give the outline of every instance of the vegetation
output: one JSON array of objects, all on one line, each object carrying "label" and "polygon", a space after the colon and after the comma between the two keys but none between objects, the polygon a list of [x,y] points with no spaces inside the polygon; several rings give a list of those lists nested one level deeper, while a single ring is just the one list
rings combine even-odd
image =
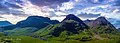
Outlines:
[{"label": "vegetation", "polygon": [[26,35],[31,35],[34,31],[39,30],[37,28],[33,27],[28,27],[24,28],[16,28],[12,30],[8,30],[4,32],[6,33],[10,36],[20,36],[23,35],[21,36]]},{"label": "vegetation", "polygon": [[[32,36],[33,37],[29,36],[24,36],[26,35],[22,36],[5,36],[2,32],[0,35],[0,42],[3,43],[62,43],[60,42],[65,43],[120,43],[120,34],[119,33],[117,34],[105,33],[97,34],[95,33],[100,31],[98,30],[95,32],[90,29],[86,30],[85,30],[82,32],[78,34],[73,34],[71,33],[70,35],[68,31],[65,31],[61,32],[59,36],[57,37],[47,34],[54,29],[50,29],[52,30],[48,30],[45,32],[42,30],[38,30],[40,31],[35,32],[34,36],[35,36],[36,33],[36,36],[39,36],[40,34],[40,37],[37,37],[38,38]],[[56,24],[55,26],[52,25],[54,28],[60,25]],[[24,35],[22,33],[19,34]],[[47,35],[47,37],[44,36]],[[50,27],[52,26],[47,26]]]}]

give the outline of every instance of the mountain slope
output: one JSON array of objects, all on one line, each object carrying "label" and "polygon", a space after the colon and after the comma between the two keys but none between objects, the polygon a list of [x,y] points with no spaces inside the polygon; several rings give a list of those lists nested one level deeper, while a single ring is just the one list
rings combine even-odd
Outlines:
[{"label": "mountain slope", "polygon": [[11,23],[7,21],[0,21],[0,29],[1,27],[0,31],[9,30],[14,29],[14,25]]},{"label": "mountain slope", "polygon": [[14,24],[9,23],[11,22],[5,21],[0,21],[0,27],[3,27],[12,25]]},{"label": "mountain slope", "polygon": [[107,21],[105,17],[100,17],[95,20],[92,20],[92,21],[85,23],[90,27],[92,27],[90,28],[95,30],[93,31],[97,30],[101,32],[99,33],[109,33],[116,32],[116,28],[108,21]]},{"label": "mountain slope", "polygon": [[28,35],[32,35],[35,31],[39,30],[37,28],[33,27],[27,27],[23,28],[16,28],[12,30],[9,30],[5,31],[6,34],[10,36],[19,36]]}]

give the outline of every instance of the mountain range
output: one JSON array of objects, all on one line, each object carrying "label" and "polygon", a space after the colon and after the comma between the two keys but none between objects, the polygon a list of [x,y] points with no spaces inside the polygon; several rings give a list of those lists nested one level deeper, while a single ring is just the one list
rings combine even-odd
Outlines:
[{"label": "mountain range", "polygon": [[[79,18],[73,14],[69,14],[69,16],[68,14],[64,20],[60,22],[56,20],[49,20],[51,19],[47,17],[37,16],[31,16],[29,17],[25,20],[21,21],[14,25],[10,23],[5,21],[5,22],[0,22],[2,26],[2,23],[5,24],[3,25],[5,26],[0,28],[1,32],[3,32],[5,35],[10,36],[22,36],[22,37],[24,36],[36,38],[42,40],[46,42],[46,41],[50,41],[50,42],[51,43],[52,43],[51,41],[59,41],[62,42],[62,41],[66,43],[68,40],[68,42],[72,42],[72,40],[75,41],[74,43],[86,42],[89,41],[88,43],[93,41],[94,40],[98,39],[96,40],[98,41],[105,40],[109,40],[108,42],[113,39],[110,39],[114,37],[115,38],[119,36],[119,32],[118,29],[117,29],[108,21],[107,21],[105,17],[98,17],[97,19],[93,20],[87,20],[83,21]],[[59,42],[55,42],[57,43]],[[113,36],[110,36],[111,35]]]},{"label": "mountain range", "polygon": [[[47,17],[37,16],[31,16],[29,17],[25,20],[21,21],[14,25],[7,21],[1,21],[0,23],[0,27],[4,29],[5,30],[11,30],[15,28],[19,28],[34,27],[39,29],[37,30],[43,29],[41,28],[46,28],[47,31],[48,28],[51,28],[49,30],[53,31],[51,32],[50,31],[50,35],[52,33],[52,34],[58,36],[56,34],[60,35],[58,34],[61,33],[63,31],[68,31],[74,33],[78,33],[83,30],[87,29],[91,29],[91,28],[96,30],[97,27],[98,29],[102,30],[102,33],[104,31],[109,33],[113,31],[117,31],[115,27],[108,21],[107,21],[105,17],[98,17],[97,19],[93,20],[87,20],[83,21],[79,18],[73,14],[69,14],[69,16],[68,14],[64,20],[60,22],[56,20],[49,20],[51,19]],[[53,26],[58,25],[55,27]],[[45,27],[49,27],[47,28]],[[103,28],[105,29],[102,29]]]}]

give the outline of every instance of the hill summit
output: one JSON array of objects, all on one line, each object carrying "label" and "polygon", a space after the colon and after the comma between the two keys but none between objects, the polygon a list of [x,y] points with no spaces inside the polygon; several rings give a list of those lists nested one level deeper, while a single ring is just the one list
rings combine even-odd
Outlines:
[{"label": "hill summit", "polygon": [[39,16],[31,16],[29,17],[25,20],[21,21],[16,24],[17,27],[32,27],[41,28],[45,27],[50,24],[56,24],[60,22],[56,20],[50,20],[50,18]]}]

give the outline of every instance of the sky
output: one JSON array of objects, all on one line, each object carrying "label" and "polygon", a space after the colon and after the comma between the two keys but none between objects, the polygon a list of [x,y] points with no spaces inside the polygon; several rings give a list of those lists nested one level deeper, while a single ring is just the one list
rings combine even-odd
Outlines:
[{"label": "sky", "polygon": [[81,19],[84,20],[88,19],[92,20],[90,19],[95,19],[101,16],[107,17],[105,18],[112,23],[116,28],[120,28],[120,2],[119,4],[120,0],[0,0],[0,21],[9,21],[14,24],[15,24],[20,21],[24,20],[29,16],[41,16],[48,17],[54,20],[57,20],[62,21],[65,17],[65,16],[69,14],[73,14],[77,16]]}]

